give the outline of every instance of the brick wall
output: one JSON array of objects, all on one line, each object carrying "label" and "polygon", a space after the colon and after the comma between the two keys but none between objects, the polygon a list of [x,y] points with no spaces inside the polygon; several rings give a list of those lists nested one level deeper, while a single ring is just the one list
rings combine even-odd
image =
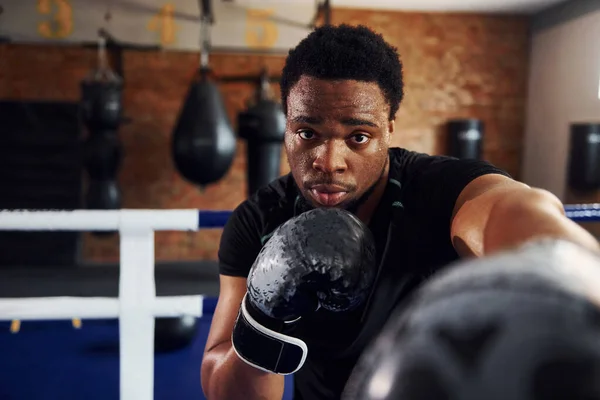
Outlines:
[{"label": "brick wall", "polygon": [[[448,118],[463,117],[481,118],[486,124],[485,158],[518,177],[523,137],[528,63],[528,20],[521,17],[449,14],[385,12],[340,9],[333,12],[333,23],[365,24],[383,33],[386,39],[399,48],[405,68],[406,98],[398,115],[398,133],[393,144],[420,151],[439,154],[445,152],[444,125]],[[201,191],[179,178],[170,158],[170,134],[198,59],[197,53],[151,52],[127,51],[124,56],[125,90],[125,111],[134,120],[119,131],[126,153],[119,179],[123,192],[123,205],[128,208],[177,208],[232,209],[246,197],[244,142],[239,142],[238,153],[230,171],[220,182]],[[80,82],[95,61],[95,51],[72,47],[0,44],[0,98],[59,100],[78,100]],[[215,259],[221,230],[212,230],[193,233],[156,233],[156,257],[162,260]],[[256,73],[265,65],[275,74],[281,70],[284,60],[281,56],[237,55],[218,55],[211,56],[211,64],[219,76]],[[99,238],[86,235],[83,256],[90,261],[118,261],[118,237]],[[254,88],[246,83],[220,85],[229,116],[233,122]],[[289,170],[282,154],[282,174]]]}]

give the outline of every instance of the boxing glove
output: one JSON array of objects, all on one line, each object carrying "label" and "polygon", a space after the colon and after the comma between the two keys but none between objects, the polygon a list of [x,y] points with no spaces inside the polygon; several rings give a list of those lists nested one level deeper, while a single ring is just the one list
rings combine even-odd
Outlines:
[{"label": "boxing glove", "polygon": [[302,367],[308,354],[307,344],[299,338],[289,335],[290,328],[303,317],[321,308],[334,312],[342,312],[351,310],[362,304],[368,296],[376,274],[376,259],[374,239],[369,229],[353,214],[341,209],[312,209],[286,222],[277,229],[261,250],[250,271],[247,281],[247,292],[242,302],[232,335],[233,348],[239,357],[247,363],[261,370],[282,375],[292,374]]},{"label": "boxing glove", "polygon": [[575,244],[560,240],[544,239],[485,257],[462,260],[447,266],[412,295],[410,301],[399,306],[374,341],[365,349],[348,380],[341,400],[370,400],[475,399],[479,400],[600,399],[596,367],[600,364],[600,344],[598,340],[600,309],[595,301],[600,285],[600,258]]}]

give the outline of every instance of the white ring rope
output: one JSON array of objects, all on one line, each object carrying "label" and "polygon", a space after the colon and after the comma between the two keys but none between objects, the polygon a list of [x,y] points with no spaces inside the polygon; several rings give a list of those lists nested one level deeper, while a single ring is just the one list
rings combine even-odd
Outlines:
[{"label": "white ring rope", "polygon": [[62,211],[31,211],[27,210],[21,211],[0,211],[0,230],[15,230],[28,231],[32,230],[57,231],[98,231],[102,230],[107,231],[126,229],[159,231],[172,230],[177,231],[198,230],[199,222],[199,211],[195,209],[167,210],[125,209],[121,210],[84,210]]},{"label": "white ring rope", "polygon": [[[110,297],[41,297],[37,298],[0,298],[0,320],[44,320],[99,319],[118,318],[120,314],[120,303],[118,298]],[[198,317],[202,317],[202,307],[203,295],[190,295],[188,296],[179,296],[157,297],[150,308],[154,317],[176,317],[187,315]]]},{"label": "white ring rope", "polygon": [[9,298],[0,299],[0,320],[103,318],[119,318],[120,368],[120,400],[152,400],[154,389],[154,317],[163,317],[188,315],[202,317],[202,296],[187,296],[157,297],[155,284],[154,231],[161,230],[184,231],[195,231],[199,229],[199,210],[130,210],[29,211],[0,211],[0,230],[41,231],[120,231],[120,270],[118,298],[92,297]]}]

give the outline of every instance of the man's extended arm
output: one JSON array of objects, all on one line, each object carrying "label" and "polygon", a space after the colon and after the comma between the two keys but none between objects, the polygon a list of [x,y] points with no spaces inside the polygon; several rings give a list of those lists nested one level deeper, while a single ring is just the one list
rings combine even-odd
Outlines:
[{"label": "man's extended arm", "polygon": [[266,373],[250,366],[238,357],[232,346],[232,333],[247,286],[247,276],[251,266],[262,246],[260,240],[259,212],[253,203],[245,201],[234,210],[222,232],[218,258],[219,258],[220,284],[218,302],[212,320],[201,367],[201,380],[204,393],[208,400],[234,399],[261,400],[281,400],[283,394],[284,380],[282,376]]},{"label": "man's extended arm", "polygon": [[451,229],[452,242],[460,256],[480,256],[517,246],[529,241],[546,237],[569,240],[594,251],[600,251],[598,241],[587,231],[566,217],[562,203],[553,195],[545,190],[535,189],[501,175],[489,174],[480,177],[471,182],[461,193],[456,203]]},{"label": "man's extended arm", "polygon": [[283,397],[284,383],[283,376],[267,373],[253,367],[240,359],[232,348],[231,336],[236,317],[243,297],[246,292],[246,278],[221,276],[221,288],[218,303],[214,315],[204,355],[201,374],[202,386],[205,396],[209,400],[234,399],[255,400],[279,400]]}]

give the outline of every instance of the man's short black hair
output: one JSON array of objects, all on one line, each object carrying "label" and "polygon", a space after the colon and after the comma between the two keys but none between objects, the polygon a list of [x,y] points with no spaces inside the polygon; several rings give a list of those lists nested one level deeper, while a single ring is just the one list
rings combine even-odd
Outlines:
[{"label": "man's short black hair", "polygon": [[396,48],[387,43],[382,36],[365,26],[352,26],[343,24],[336,26],[327,25],[317,28],[290,51],[283,69],[281,81],[281,97],[284,110],[287,115],[287,99],[291,89],[303,75],[319,79],[332,80],[353,80],[371,82],[376,82],[381,89],[390,107],[390,120],[394,119],[403,97],[403,86],[402,65]]}]

